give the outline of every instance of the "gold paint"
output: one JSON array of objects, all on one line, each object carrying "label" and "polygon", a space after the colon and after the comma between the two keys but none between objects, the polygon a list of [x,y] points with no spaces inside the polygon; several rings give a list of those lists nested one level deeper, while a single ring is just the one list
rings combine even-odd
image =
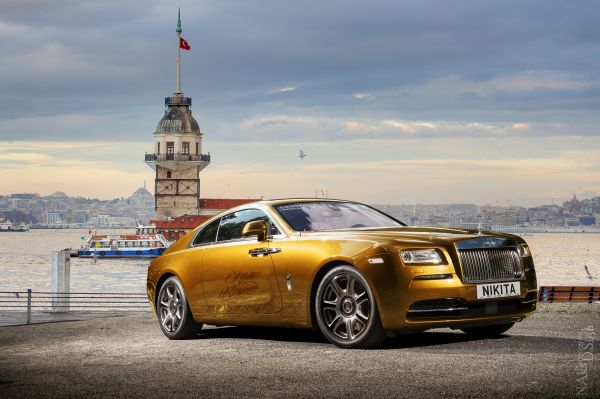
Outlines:
[{"label": "gold paint", "polygon": [[[271,206],[298,200],[277,200],[250,204],[230,210],[226,213],[247,208],[258,208],[269,214],[282,231],[283,235],[260,242],[256,238],[196,247],[189,246],[200,226],[176,242],[161,256],[153,260],[149,266],[147,290],[153,307],[158,282],[165,273],[176,275],[182,281],[194,319],[209,324],[256,325],[312,328],[314,324],[310,312],[313,281],[320,269],[329,265],[343,263],[354,266],[364,275],[373,291],[384,329],[392,331],[408,331],[456,325],[467,321],[502,320],[514,316],[527,316],[533,310],[512,312],[499,315],[483,315],[446,319],[407,320],[408,307],[415,301],[444,298],[461,298],[467,301],[477,301],[475,284],[464,284],[461,279],[462,271],[455,245],[457,241],[477,237],[477,231],[456,230],[437,228],[406,227],[320,232],[294,232]],[[437,248],[444,256],[448,264],[433,266],[404,266],[399,253],[403,249]],[[525,277],[521,282],[521,298],[537,289],[532,258],[524,258]],[[257,248],[276,248],[281,251],[263,256],[249,256],[247,251]],[[434,280],[414,280],[415,275],[452,274],[452,279]],[[511,238],[518,243],[525,243],[521,237],[499,233],[495,236]],[[367,260],[374,257],[383,259],[383,263],[373,265]],[[292,274],[294,278],[293,291],[290,287]]]}]

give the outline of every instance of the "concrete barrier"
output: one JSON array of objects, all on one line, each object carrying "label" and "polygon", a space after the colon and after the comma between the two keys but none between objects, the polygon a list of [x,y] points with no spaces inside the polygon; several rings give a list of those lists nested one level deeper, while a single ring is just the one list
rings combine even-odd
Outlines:
[{"label": "concrete barrier", "polygon": [[70,300],[69,296],[70,292],[70,254],[68,250],[61,250],[59,251],[53,251],[52,256],[52,312],[69,312]]}]

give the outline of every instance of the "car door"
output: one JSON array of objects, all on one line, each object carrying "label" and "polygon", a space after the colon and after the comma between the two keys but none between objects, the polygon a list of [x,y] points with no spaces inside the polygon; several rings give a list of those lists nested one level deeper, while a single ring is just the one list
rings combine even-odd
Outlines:
[{"label": "car door", "polygon": [[207,306],[212,314],[268,314],[275,313],[281,310],[282,306],[281,296],[274,270],[272,259],[269,253],[258,253],[268,247],[266,242],[259,243],[256,237],[242,238],[242,230],[246,223],[257,220],[268,220],[267,216],[261,211],[256,209],[249,209],[231,213],[222,217],[217,234],[217,241],[212,245],[204,249],[202,260],[202,281]]}]

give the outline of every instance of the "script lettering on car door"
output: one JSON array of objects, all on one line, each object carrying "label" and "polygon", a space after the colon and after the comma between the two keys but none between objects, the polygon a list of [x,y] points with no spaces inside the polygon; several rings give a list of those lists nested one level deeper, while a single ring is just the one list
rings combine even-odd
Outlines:
[{"label": "script lettering on car door", "polygon": [[225,285],[219,293],[219,297],[224,298],[229,298],[252,294],[258,289],[258,285],[255,279],[261,274],[256,272],[247,272],[231,271],[224,281]]}]

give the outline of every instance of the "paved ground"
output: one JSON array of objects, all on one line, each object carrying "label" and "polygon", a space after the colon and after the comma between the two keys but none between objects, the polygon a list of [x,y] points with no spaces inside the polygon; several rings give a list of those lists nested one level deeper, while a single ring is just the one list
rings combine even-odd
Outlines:
[{"label": "paved ground", "polygon": [[[163,336],[153,315],[146,314],[69,322],[0,328],[0,397],[104,397],[108,396],[137,397],[356,397],[532,397],[575,397],[579,391],[589,397],[600,397],[600,305],[569,305],[547,304],[533,317],[515,326],[508,335],[498,339],[470,340],[464,333],[442,330],[390,339],[382,349],[365,351],[338,349],[325,342],[319,334],[300,330],[241,328],[236,327],[208,328],[196,339],[184,341],[169,341]],[[594,332],[596,340],[588,341]]]},{"label": "paved ground", "polygon": [[[109,317],[130,315],[138,313],[147,313],[147,311],[122,311],[101,310],[97,311],[75,311],[54,313],[49,311],[33,311],[31,317],[31,324],[38,324],[85,320],[87,319]],[[0,327],[22,325],[27,323],[27,317],[26,310],[0,310]]]}]

